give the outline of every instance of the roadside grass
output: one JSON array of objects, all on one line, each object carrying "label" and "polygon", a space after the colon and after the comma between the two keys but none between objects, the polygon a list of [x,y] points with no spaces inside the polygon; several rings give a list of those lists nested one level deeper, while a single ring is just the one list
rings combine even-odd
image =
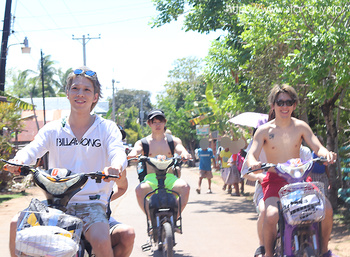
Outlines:
[{"label": "roadside grass", "polygon": [[6,192],[8,193],[4,193],[0,194],[0,204],[7,201],[27,195],[27,193],[23,192],[16,193]]}]

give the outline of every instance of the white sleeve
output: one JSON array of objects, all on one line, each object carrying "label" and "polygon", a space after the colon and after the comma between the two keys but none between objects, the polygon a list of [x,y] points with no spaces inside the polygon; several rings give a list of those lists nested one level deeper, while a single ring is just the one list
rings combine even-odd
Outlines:
[{"label": "white sleeve", "polygon": [[53,125],[49,123],[44,126],[44,127],[40,129],[38,133],[35,137],[33,141],[24,147],[24,148],[17,152],[15,159],[21,161],[25,164],[30,165],[34,165],[37,161],[38,158],[40,158],[48,151],[49,147],[50,132],[49,128]]},{"label": "white sleeve", "polygon": [[110,123],[108,128],[107,137],[107,149],[108,159],[112,166],[122,165],[124,171],[125,168],[126,170],[127,164],[127,160],[124,146],[123,145],[121,132],[115,123]]}]

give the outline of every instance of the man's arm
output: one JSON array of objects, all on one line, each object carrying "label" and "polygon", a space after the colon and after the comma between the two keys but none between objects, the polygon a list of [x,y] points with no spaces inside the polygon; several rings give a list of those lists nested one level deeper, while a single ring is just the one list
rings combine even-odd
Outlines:
[{"label": "man's arm", "polygon": [[256,132],[254,136],[252,144],[250,149],[246,157],[247,162],[247,166],[248,168],[257,169],[261,167],[261,163],[262,162],[258,161],[264,142],[264,136],[263,131],[260,127]]},{"label": "man's arm", "polygon": [[302,128],[303,134],[303,138],[307,144],[315,153],[318,156],[326,158],[328,162],[333,163],[336,161],[337,155],[336,153],[329,151],[325,148],[314,134],[309,126],[306,122],[301,121],[300,127]]},{"label": "man's arm", "polygon": [[141,154],[142,154],[143,150],[142,144],[141,140],[138,140],[134,145],[133,149],[131,151],[128,155],[128,157],[135,157]]},{"label": "man's arm", "polygon": [[111,197],[111,201],[112,201],[118,198],[124,194],[127,190],[128,186],[128,181],[126,175],[126,170],[124,170],[121,174],[120,179],[116,180],[115,183],[117,187],[116,186],[116,190]]},{"label": "man's arm", "polygon": [[180,155],[183,159],[187,159],[187,160],[192,158],[191,154],[189,154],[185,147],[183,145],[181,139],[178,138],[173,136],[173,139],[175,147],[175,152]]}]

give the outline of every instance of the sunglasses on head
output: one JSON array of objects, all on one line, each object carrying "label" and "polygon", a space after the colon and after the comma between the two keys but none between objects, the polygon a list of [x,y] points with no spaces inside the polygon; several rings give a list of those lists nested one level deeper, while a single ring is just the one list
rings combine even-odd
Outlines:
[{"label": "sunglasses on head", "polygon": [[282,100],[277,100],[279,101],[276,101],[277,106],[281,107],[285,105],[290,107],[291,106],[296,102],[293,100],[284,100],[286,101]]},{"label": "sunglasses on head", "polygon": [[75,71],[74,69],[74,74],[76,75],[80,75],[84,74],[90,77],[94,77],[92,76],[96,75],[96,72],[89,70],[85,71],[81,69],[76,69]]}]

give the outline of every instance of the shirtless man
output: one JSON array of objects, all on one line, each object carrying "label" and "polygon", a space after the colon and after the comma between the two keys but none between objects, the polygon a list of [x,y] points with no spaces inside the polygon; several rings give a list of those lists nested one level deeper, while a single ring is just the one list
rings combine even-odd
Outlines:
[{"label": "shirtless man", "polygon": [[[298,102],[298,97],[296,91],[291,87],[287,85],[276,85],[271,91],[269,97],[269,103],[275,114],[275,118],[267,123],[259,127],[254,137],[252,145],[247,157],[248,168],[257,169],[261,167],[261,162],[258,161],[259,155],[262,149],[265,151],[268,163],[283,163],[292,158],[299,158],[299,151],[303,139],[310,148],[319,156],[325,157],[329,163],[334,163],[337,157],[335,153],[329,151],[323,146],[312,132],[311,128],[303,121],[302,121],[291,116]],[[263,226],[263,234],[266,253],[266,257],[273,257],[273,245],[277,234],[276,227],[278,220],[278,209],[277,205],[279,189],[288,183],[284,179],[278,176],[272,167],[268,172],[262,183],[266,211],[266,215]],[[328,250],[328,243],[332,229],[333,219],[333,211],[330,202],[326,198],[326,213],[325,218],[322,222],[322,234],[321,251],[324,257],[332,256],[332,252]]]},{"label": "shirtless man", "polygon": [[[166,119],[163,111],[155,109],[149,113],[147,123],[153,132],[145,138],[149,145],[149,157],[154,157],[158,155],[164,155],[168,157],[173,157],[169,146],[165,132]],[[147,164],[147,174],[142,182],[136,187],[136,194],[138,202],[142,210],[145,212],[144,207],[144,199],[145,195],[153,190],[157,187],[157,181],[154,168]],[[172,173],[168,173],[165,182],[166,187],[179,193],[181,197],[181,211],[185,208],[189,197],[190,187],[184,180],[179,178]],[[173,135],[174,151],[176,153],[184,159],[190,159],[192,158],[183,145],[180,139],[174,136]],[[143,150],[143,146],[141,140],[140,140],[135,143],[133,150],[129,153],[128,157],[134,157],[144,153]]]}]

